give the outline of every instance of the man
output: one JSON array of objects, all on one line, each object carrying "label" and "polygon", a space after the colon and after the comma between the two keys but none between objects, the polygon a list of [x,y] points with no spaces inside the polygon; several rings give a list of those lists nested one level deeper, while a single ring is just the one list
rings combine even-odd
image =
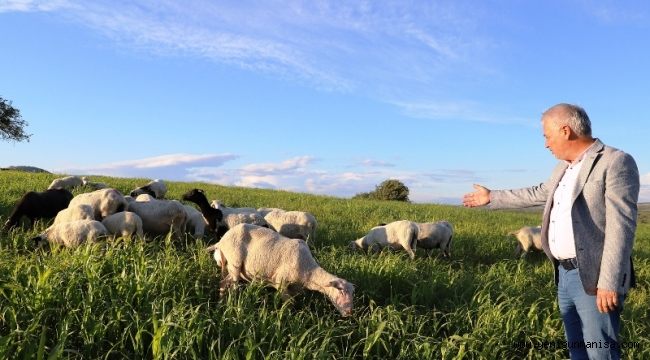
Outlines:
[{"label": "man", "polygon": [[557,104],[542,114],[542,123],[545,145],[560,161],[547,182],[528,188],[492,191],[480,185],[474,185],[475,191],[464,195],[463,204],[469,208],[489,204],[493,208],[518,208],[544,204],[542,231],[542,248],[554,266],[559,306],[565,329],[567,344],[572,359],[619,359],[621,354],[618,339],[623,301],[628,290],[635,285],[631,256],[637,216],[637,205],[640,183],[638,170],[633,157],[619,150],[608,146],[591,136],[591,123],[583,108],[569,104]]}]

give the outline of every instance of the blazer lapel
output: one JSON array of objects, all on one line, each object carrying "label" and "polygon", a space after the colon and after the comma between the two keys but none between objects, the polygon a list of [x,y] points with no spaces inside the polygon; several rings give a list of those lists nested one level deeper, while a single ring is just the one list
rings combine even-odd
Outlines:
[{"label": "blazer lapel", "polygon": [[572,194],[572,205],[582,191],[587,180],[592,170],[596,160],[604,147],[604,145],[600,140],[596,140],[596,142],[590,150],[584,155],[583,162],[575,187]]}]

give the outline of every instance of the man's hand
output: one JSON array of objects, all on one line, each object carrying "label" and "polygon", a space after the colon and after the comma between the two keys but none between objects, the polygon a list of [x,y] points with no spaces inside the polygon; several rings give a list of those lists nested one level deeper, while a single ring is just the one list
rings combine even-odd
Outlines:
[{"label": "man's hand", "polygon": [[463,195],[463,205],[466,207],[473,207],[482,206],[486,205],[490,203],[490,190],[478,184],[474,184],[473,186],[475,190],[474,192]]},{"label": "man's hand", "polygon": [[597,288],[596,297],[596,303],[598,310],[602,313],[606,313],[615,309],[618,305],[618,295],[616,291],[605,290],[603,289]]}]

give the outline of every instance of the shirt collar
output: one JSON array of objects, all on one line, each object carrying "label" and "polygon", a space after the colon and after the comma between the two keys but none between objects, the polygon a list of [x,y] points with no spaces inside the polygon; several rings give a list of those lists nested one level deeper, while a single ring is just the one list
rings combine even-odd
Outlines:
[{"label": "shirt collar", "polygon": [[595,141],[580,154],[573,162],[569,161],[564,161],[570,166],[575,165],[580,163],[584,158],[587,152],[588,152],[593,148],[594,148],[598,141],[598,139],[594,139]]}]

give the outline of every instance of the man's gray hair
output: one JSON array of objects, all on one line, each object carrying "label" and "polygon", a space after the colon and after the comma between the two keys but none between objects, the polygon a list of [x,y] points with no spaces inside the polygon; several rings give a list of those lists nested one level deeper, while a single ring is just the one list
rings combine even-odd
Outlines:
[{"label": "man's gray hair", "polygon": [[558,121],[562,125],[567,125],[580,137],[586,136],[590,137],[592,135],[591,126],[591,122],[586,112],[582,107],[572,104],[562,103],[554,106],[547,110],[544,115],[552,110],[560,109],[564,110],[566,116],[561,117],[557,117]]}]

